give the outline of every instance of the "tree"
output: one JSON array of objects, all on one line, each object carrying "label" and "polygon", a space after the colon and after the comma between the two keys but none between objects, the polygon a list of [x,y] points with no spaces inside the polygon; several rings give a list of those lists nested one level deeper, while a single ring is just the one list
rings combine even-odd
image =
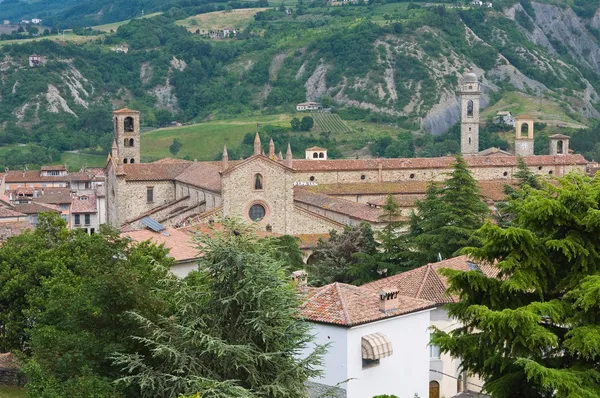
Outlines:
[{"label": "tree", "polygon": [[510,225],[514,218],[514,210],[511,205],[516,198],[528,195],[528,188],[539,189],[542,187],[540,180],[527,166],[523,158],[519,156],[517,162],[517,172],[514,173],[513,178],[517,182],[516,187],[511,186],[507,184],[504,187],[504,192],[510,201],[498,202],[496,205],[497,211],[496,218],[499,225],[506,227]]},{"label": "tree", "polygon": [[183,145],[181,141],[177,138],[174,138],[172,143],[169,148],[170,153],[175,156],[180,150]]},{"label": "tree", "polygon": [[147,332],[142,335],[135,335],[135,339],[145,345],[151,354],[142,355],[135,351],[115,355],[115,360],[128,374],[120,382],[138,387],[146,397],[174,397],[178,394],[191,395],[198,393],[203,397],[305,397],[305,380],[319,374],[314,367],[320,363],[323,347],[319,347],[304,360],[296,356],[312,339],[309,333],[310,325],[298,319],[299,298],[280,261],[276,260],[276,245],[266,239],[259,239],[249,227],[234,220],[225,220],[223,230],[201,240],[203,255],[199,263],[199,271],[193,272],[174,289],[166,285],[166,292],[174,291],[174,312],[169,316],[161,316],[157,323],[138,313],[132,315]]},{"label": "tree", "polygon": [[314,121],[312,117],[308,116],[304,116],[306,117],[303,117],[300,123],[300,130],[303,131],[310,131],[314,125]]},{"label": "tree", "polygon": [[291,129],[294,131],[300,131],[301,127],[301,124],[300,119],[299,119],[296,117],[292,118],[292,119],[290,123],[291,125]]},{"label": "tree", "polygon": [[312,255],[317,261],[313,264],[307,266],[312,281],[318,285],[322,285],[335,282],[352,283],[356,278],[351,270],[362,260],[354,255],[360,253],[374,255],[377,249],[377,245],[370,224],[364,222],[357,226],[346,226],[341,234],[334,230],[330,230],[330,238],[326,241],[320,240]]},{"label": "tree", "polygon": [[413,213],[410,218],[410,227],[409,231],[411,242],[414,247],[416,262],[420,265],[429,262],[437,261],[439,257],[446,258],[452,257],[461,249],[467,246],[473,233],[482,226],[489,211],[485,203],[481,201],[477,182],[471,175],[463,158],[459,154],[456,158],[453,171],[449,179],[439,186],[433,182],[428,188],[425,200],[417,202],[417,213]]},{"label": "tree", "polygon": [[137,325],[124,315],[126,311],[135,310],[152,318],[158,313],[164,312],[169,296],[163,297],[157,294],[155,288],[158,280],[170,278],[168,269],[173,263],[167,250],[148,243],[132,245],[130,240],[121,238],[117,232],[103,227],[99,234],[89,235],[81,230],[67,230],[65,222],[55,214],[47,215],[41,214],[37,230],[9,239],[0,249],[0,278],[2,285],[0,292],[0,342],[2,350],[24,352],[26,365],[25,370],[32,396],[65,397],[85,397],[93,386],[104,385],[112,397],[121,395],[110,384],[118,375],[118,368],[112,365],[109,356],[115,350],[138,350],[143,347],[128,338]]},{"label": "tree", "polygon": [[485,390],[495,397],[600,397],[600,371],[598,367],[600,356],[600,295],[600,225],[598,221],[600,188],[599,180],[578,174],[570,174],[558,180],[558,187],[547,183],[540,189],[530,189],[527,196],[514,198],[515,224],[505,228],[487,222],[479,231],[480,245],[463,250],[477,262],[495,265],[498,277],[491,278],[478,271],[465,272],[443,271],[450,284],[449,293],[459,296],[460,302],[448,305],[449,314],[459,320],[463,326],[448,333],[437,330],[432,341],[443,351],[460,358],[464,370],[478,374],[483,378]]}]

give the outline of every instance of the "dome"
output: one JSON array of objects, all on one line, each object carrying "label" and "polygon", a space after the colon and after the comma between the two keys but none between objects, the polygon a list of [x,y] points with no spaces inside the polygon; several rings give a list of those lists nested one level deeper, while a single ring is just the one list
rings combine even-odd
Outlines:
[{"label": "dome", "polygon": [[463,76],[463,81],[466,83],[473,83],[478,82],[478,78],[477,75],[471,72],[467,73]]}]

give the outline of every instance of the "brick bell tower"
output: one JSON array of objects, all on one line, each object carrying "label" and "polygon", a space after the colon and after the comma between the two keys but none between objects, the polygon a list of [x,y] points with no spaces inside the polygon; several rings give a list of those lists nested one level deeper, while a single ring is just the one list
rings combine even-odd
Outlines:
[{"label": "brick bell tower", "polygon": [[476,155],[479,151],[479,118],[481,89],[477,76],[473,73],[469,72],[464,75],[460,87],[461,115],[461,153],[467,155]]},{"label": "brick bell tower", "polygon": [[113,112],[114,132],[114,137],[118,150],[119,162],[123,164],[131,164],[140,162],[140,112],[124,108]]}]

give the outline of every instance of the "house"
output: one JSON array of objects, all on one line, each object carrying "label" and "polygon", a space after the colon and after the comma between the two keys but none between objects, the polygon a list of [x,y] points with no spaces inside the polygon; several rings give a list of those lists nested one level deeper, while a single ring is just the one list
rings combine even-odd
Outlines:
[{"label": "house", "polygon": [[32,67],[37,67],[42,65],[43,63],[41,56],[37,54],[33,54],[29,56],[29,66]]},{"label": "house", "polygon": [[235,37],[237,34],[237,29],[232,27],[226,27],[222,29],[222,35],[224,38]]},{"label": "house", "polygon": [[34,18],[30,21],[34,24],[40,24],[42,21],[43,20],[38,18]]},{"label": "house", "polygon": [[87,233],[92,234],[96,233],[99,229],[100,224],[98,215],[99,211],[97,203],[97,199],[95,193],[79,193],[73,195],[73,200],[71,206],[71,217],[70,224],[73,229],[84,229]]},{"label": "house", "polygon": [[123,45],[119,45],[116,47],[111,48],[111,50],[116,52],[119,53],[123,53],[127,54],[128,52],[128,47]]},{"label": "house", "polygon": [[29,20],[21,20],[21,22],[19,23],[24,24],[30,24],[31,21]]},{"label": "house", "polygon": [[298,103],[296,106],[296,110],[299,111],[305,111],[318,110],[322,109],[322,105],[320,103],[314,102],[305,102],[303,103]]},{"label": "house", "polygon": [[4,20],[3,23],[3,25],[7,26],[11,24],[10,20]]},{"label": "house", "polygon": [[[391,393],[400,397],[427,396],[429,379],[429,339],[430,311],[437,306],[434,302],[402,295],[397,288],[393,287],[376,290],[339,283],[335,283],[319,288],[300,287],[305,299],[300,308],[300,316],[311,324],[311,334],[315,335],[314,344],[323,345],[330,344],[323,359],[322,376],[308,380],[309,397],[316,397],[325,391],[334,392],[335,397],[362,398]],[[303,348],[301,356],[306,357],[314,348],[313,344]],[[304,283],[300,277],[297,283]]]},{"label": "house", "polygon": [[39,203],[32,202],[30,203],[20,203],[14,205],[14,210],[27,216],[27,221],[34,229],[37,225],[40,212],[41,213],[55,213],[60,214],[61,212],[60,207],[55,205]]},{"label": "house", "polygon": [[22,197],[19,201],[22,203],[28,203],[32,202],[57,206],[61,212],[60,214],[62,219],[68,223],[66,224],[70,227],[72,196],[70,188],[47,188],[41,190],[38,196],[29,198],[29,201]]},{"label": "house", "polygon": [[508,111],[498,111],[494,120],[495,123],[498,123],[507,125],[512,127],[516,127],[516,120],[512,114]]}]

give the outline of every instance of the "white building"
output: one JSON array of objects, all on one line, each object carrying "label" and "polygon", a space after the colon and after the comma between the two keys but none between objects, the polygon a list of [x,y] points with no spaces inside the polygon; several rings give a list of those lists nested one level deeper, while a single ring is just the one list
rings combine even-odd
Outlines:
[{"label": "white building", "polygon": [[314,147],[308,148],[305,151],[305,159],[323,160],[327,160],[327,149],[315,146]]},{"label": "white building", "polygon": [[92,234],[96,233],[99,229],[100,224],[98,204],[95,192],[83,193],[74,194],[71,206],[71,227],[74,229],[84,229],[87,233]]},{"label": "white building", "polygon": [[299,111],[306,111],[317,110],[322,109],[322,105],[320,103],[314,102],[305,102],[303,103],[298,103],[296,106],[296,110]]},{"label": "white building", "polygon": [[[430,310],[436,306],[434,302],[399,295],[397,290],[387,289],[375,290],[338,283],[334,283],[317,289],[307,288],[307,299],[301,307],[301,315],[312,323],[312,332],[315,336],[315,344],[330,344],[324,360],[322,376],[309,381],[309,397],[316,397],[325,391],[333,389],[336,397],[355,398],[370,398],[377,395],[392,394],[402,397],[428,396],[429,338]],[[315,348],[310,346],[303,353],[304,357]]]},{"label": "white building", "polygon": [[42,21],[43,20],[38,18],[34,18],[30,21],[34,24],[40,24]]},{"label": "white building", "polygon": [[502,123],[509,126],[514,127],[516,127],[516,120],[514,116],[508,111],[498,111],[496,115],[495,122],[496,123]]}]

